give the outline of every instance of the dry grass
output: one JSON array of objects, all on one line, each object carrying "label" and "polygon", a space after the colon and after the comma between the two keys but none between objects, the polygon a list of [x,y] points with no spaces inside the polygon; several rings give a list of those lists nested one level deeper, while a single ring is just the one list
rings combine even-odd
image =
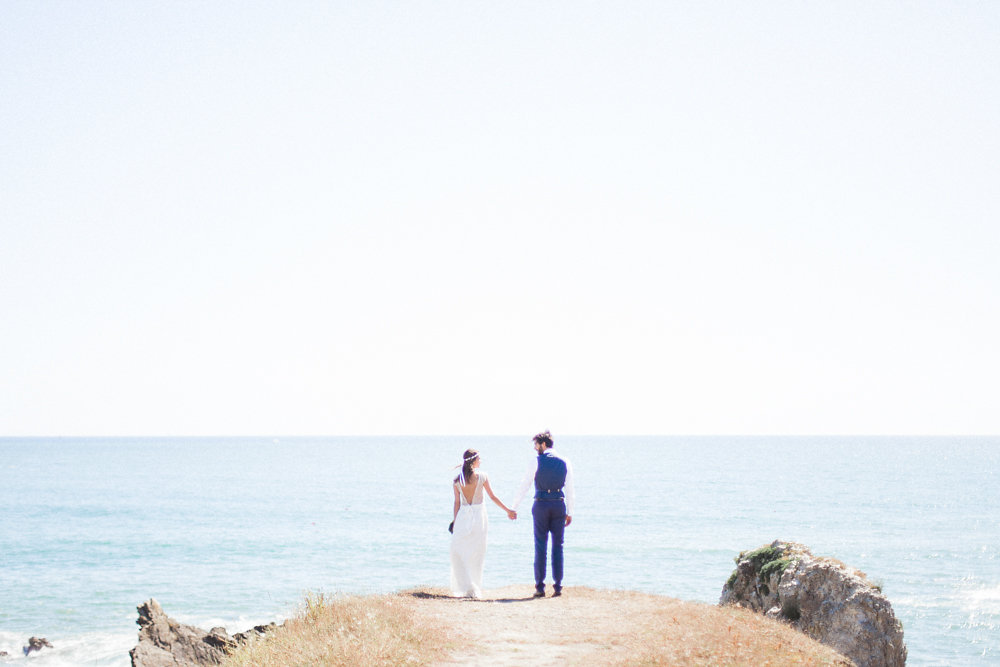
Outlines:
[{"label": "dry grass", "polygon": [[843,666],[854,664],[832,649],[822,645],[785,624],[736,607],[719,607],[695,603],[675,601],[651,614],[628,642],[628,658],[613,663],[619,665],[702,665],[709,666],[820,665]]},{"label": "dry grass", "polygon": [[275,632],[240,649],[226,664],[232,666],[276,667],[290,665],[484,665],[521,664],[556,665],[664,665],[677,666],[852,665],[849,660],[782,623],[739,608],[723,607],[636,592],[569,587],[561,599],[531,600],[531,587],[511,587],[495,591],[483,601],[456,600],[443,591],[427,589],[382,596],[335,598],[309,597],[302,612]]},{"label": "dry grass", "polygon": [[434,624],[414,612],[393,595],[359,597],[351,596],[328,598],[321,594],[307,596],[303,610],[275,631],[239,647],[224,664],[229,667],[276,667],[324,665],[329,666],[422,665],[434,664],[451,647],[453,641],[447,629]]}]

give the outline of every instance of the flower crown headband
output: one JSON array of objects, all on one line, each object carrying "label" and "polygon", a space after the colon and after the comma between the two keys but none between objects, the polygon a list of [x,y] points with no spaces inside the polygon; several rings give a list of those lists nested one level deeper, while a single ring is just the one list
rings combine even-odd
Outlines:
[{"label": "flower crown headband", "polygon": [[480,457],[478,453],[472,456],[463,458],[463,463],[457,465],[452,468],[455,469],[462,467],[465,463],[476,460]]}]

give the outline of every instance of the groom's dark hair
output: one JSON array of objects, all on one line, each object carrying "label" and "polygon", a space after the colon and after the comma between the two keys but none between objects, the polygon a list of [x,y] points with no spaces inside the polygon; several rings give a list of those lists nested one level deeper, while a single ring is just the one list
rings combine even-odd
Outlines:
[{"label": "groom's dark hair", "polygon": [[553,441],[550,433],[548,430],[534,436],[533,441],[540,444],[544,444],[547,448],[551,448],[553,445]]}]

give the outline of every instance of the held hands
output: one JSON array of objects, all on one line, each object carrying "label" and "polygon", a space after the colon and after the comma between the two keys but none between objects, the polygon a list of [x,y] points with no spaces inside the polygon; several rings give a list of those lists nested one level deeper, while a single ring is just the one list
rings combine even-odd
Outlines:
[{"label": "held hands", "polygon": [[572,518],[570,515],[566,515],[565,520],[565,526],[567,526],[567,527],[571,524],[572,520]]},{"label": "held hands", "polygon": [[507,509],[506,511],[509,519],[513,521],[517,519],[517,512],[513,510]]}]

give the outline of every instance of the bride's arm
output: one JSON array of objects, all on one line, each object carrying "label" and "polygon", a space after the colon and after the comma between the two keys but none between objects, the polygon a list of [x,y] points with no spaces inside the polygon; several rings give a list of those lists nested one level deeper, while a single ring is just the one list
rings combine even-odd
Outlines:
[{"label": "bride's arm", "polygon": [[457,486],[453,484],[454,496],[453,517],[453,521],[457,518],[457,514],[459,510],[460,506],[459,491]]},{"label": "bride's arm", "polygon": [[512,520],[516,519],[517,515],[516,512],[505,506],[493,492],[487,477],[484,481],[484,488],[491,499],[502,509],[507,513],[508,517]]}]

